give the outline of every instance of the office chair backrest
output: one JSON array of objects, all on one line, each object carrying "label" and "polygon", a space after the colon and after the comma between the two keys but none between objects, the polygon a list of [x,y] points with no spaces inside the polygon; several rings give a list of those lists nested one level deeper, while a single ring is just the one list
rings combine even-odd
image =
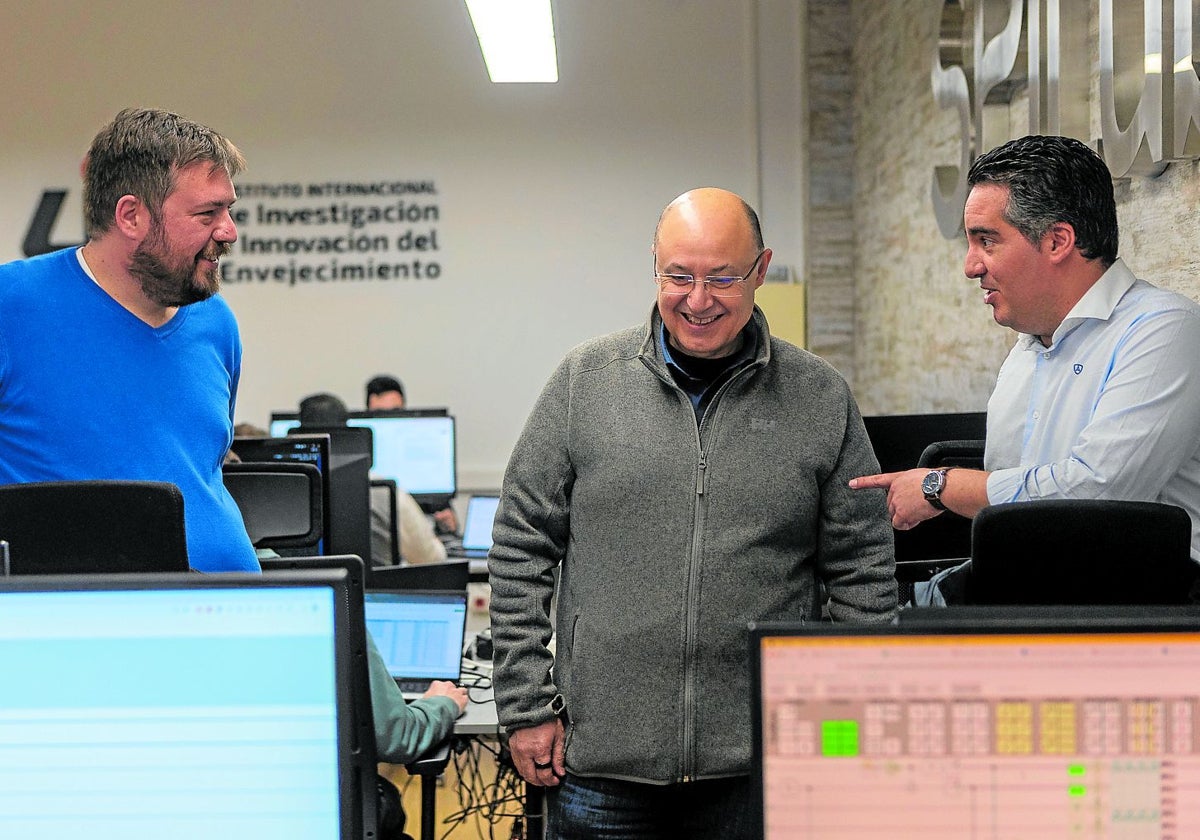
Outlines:
[{"label": "office chair backrest", "polygon": [[935,441],[926,446],[917,462],[917,467],[960,467],[974,469],[982,469],[985,443],[985,439],[960,439]]},{"label": "office chair backrest", "polygon": [[11,575],[188,571],[183,498],[177,486],[166,482],[94,480],[0,485],[0,540],[8,542]]},{"label": "office chair backrest", "polygon": [[229,463],[222,466],[224,483],[240,509],[248,535],[256,548],[311,548],[317,546],[322,536],[323,507],[322,480],[320,472],[314,464],[278,461]]},{"label": "office chair backrest", "polygon": [[948,440],[980,439],[986,436],[986,412],[964,412],[960,413],[915,414],[911,415],[867,415],[862,418],[874,452],[883,472],[899,471],[911,468],[916,464],[924,449],[934,442]]},{"label": "office chair backrest", "polygon": [[1120,605],[1189,603],[1199,567],[1190,559],[1191,521],[1182,508],[1161,503],[1106,500],[1045,500],[989,506],[975,516],[972,533],[972,565],[966,581],[968,603],[1012,605],[1039,604]]},{"label": "office chair backrest", "polygon": [[[951,565],[940,561],[951,560],[957,562],[965,559],[970,555],[971,535],[971,520],[950,512],[945,512],[908,531],[894,531],[896,561],[913,580],[924,580],[936,569]],[[914,466],[926,468],[949,467],[982,469],[984,441],[980,439],[936,440],[926,444]]]}]

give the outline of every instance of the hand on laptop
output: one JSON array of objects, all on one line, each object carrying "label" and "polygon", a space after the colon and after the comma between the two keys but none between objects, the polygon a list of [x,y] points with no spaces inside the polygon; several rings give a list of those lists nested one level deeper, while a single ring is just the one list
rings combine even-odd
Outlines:
[{"label": "hand on laptop", "polygon": [[467,690],[452,682],[441,680],[434,680],[430,685],[429,689],[424,693],[423,697],[445,696],[451,698],[458,705],[460,714],[465,711],[468,701]]},{"label": "hand on laptop", "polygon": [[457,519],[454,511],[450,506],[437,511],[432,515],[435,522],[435,526],[440,533],[447,534],[457,534],[458,528]]}]

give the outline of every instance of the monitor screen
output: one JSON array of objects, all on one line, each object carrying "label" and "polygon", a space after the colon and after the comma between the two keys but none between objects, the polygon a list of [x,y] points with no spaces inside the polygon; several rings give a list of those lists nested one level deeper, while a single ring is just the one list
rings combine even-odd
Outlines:
[{"label": "monitor screen", "polygon": [[271,437],[278,438],[286,436],[289,430],[300,426],[300,422],[297,414],[288,412],[286,416],[279,414],[273,414],[268,430]]},{"label": "monitor screen", "polygon": [[1191,794],[1200,782],[1200,614],[1128,615],[1124,620],[1055,610],[1009,615],[991,623],[967,616],[881,627],[761,626],[752,628],[755,758],[766,840],[818,837],[836,840],[897,836],[936,840],[969,837],[1200,837],[1200,800]]},{"label": "monitor screen", "polygon": [[[327,572],[267,579],[260,575],[144,575],[10,578],[0,581],[0,673],[4,674],[0,713],[0,837],[211,838],[250,840],[272,837],[350,840],[356,823],[349,794],[351,719],[347,682],[352,658],[347,647],[346,574]],[[76,782],[64,782],[64,766],[82,770]]]},{"label": "monitor screen", "polygon": [[488,551],[492,547],[493,541],[492,535],[495,517],[500,499],[497,495],[473,495],[468,501],[467,510],[464,519],[462,545],[464,549],[475,551]]},{"label": "monitor screen", "polygon": [[[398,486],[421,502],[442,504],[457,493],[455,419],[442,407],[397,410],[358,410],[349,412],[348,425],[370,427],[374,433],[373,474],[396,481]],[[282,437],[300,425],[298,412],[277,411],[272,413],[269,432],[274,437]]]},{"label": "monitor screen", "polygon": [[419,501],[450,498],[456,494],[455,421],[453,416],[416,413],[374,412],[354,412],[348,421],[349,425],[371,427],[374,438],[374,463],[372,469],[374,475],[396,481],[397,485]]},{"label": "monitor screen", "polygon": [[[349,412],[349,418],[364,417],[391,416],[444,416],[448,414],[448,409],[444,407],[418,407],[420,408],[380,410],[353,410]],[[272,437],[282,437],[286,435],[289,429],[300,426],[299,413],[296,411],[272,411],[270,420],[269,432]]]}]

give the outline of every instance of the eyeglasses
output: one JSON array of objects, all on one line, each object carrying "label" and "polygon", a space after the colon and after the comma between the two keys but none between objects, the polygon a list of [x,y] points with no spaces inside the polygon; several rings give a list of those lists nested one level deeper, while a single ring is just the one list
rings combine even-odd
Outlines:
[{"label": "eyeglasses", "polygon": [[[707,288],[710,294],[716,297],[737,297],[742,295],[746,281],[755,271],[766,249],[757,255],[749,271],[743,276],[706,276],[700,280]],[[696,281],[695,275],[656,272],[654,278],[662,293],[668,295],[685,295],[691,292]]]}]

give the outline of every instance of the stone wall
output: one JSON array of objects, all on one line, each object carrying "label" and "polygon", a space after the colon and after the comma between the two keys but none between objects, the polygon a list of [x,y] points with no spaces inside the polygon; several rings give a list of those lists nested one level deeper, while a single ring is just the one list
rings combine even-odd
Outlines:
[{"label": "stone wall", "polygon": [[807,24],[808,132],[809,137],[807,243],[806,269],[809,349],[828,360],[853,384],[854,366],[854,268],[853,175],[854,155],[852,110],[851,41],[848,0],[809,0]]},{"label": "stone wall", "polygon": [[[942,7],[942,0],[849,0],[847,27],[853,34],[853,211],[854,245],[853,266],[843,285],[853,288],[855,304],[853,385],[862,409],[867,414],[983,410],[997,369],[1015,337],[1010,330],[995,325],[975,282],[962,275],[963,240],[945,240],[937,229],[930,198],[933,165],[957,163],[957,126],[951,113],[936,109],[929,78]],[[1192,162],[1172,165],[1158,178],[1133,178],[1118,185],[1118,215],[1121,226],[1121,254],[1137,275],[1200,300],[1200,250],[1196,207],[1200,206],[1200,168]],[[1022,102],[1012,105],[1009,137],[1026,133]],[[1096,114],[1095,76],[1093,72],[1092,113]],[[809,317],[818,322],[826,313],[813,311]]]}]

